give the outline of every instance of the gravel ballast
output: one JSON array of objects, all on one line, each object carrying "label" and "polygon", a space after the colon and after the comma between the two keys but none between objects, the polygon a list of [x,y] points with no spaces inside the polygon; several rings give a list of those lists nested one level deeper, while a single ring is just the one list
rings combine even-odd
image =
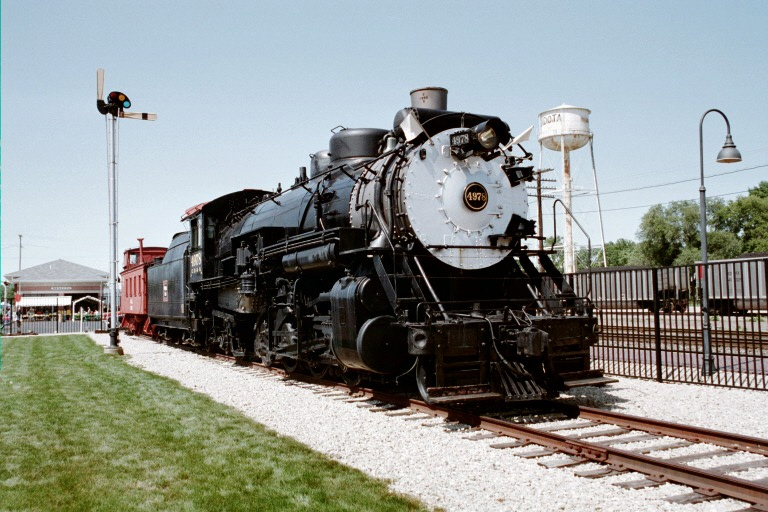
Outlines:
[{"label": "gravel ballast", "polygon": [[[442,420],[425,416],[389,416],[371,412],[353,402],[315,393],[303,387],[288,384],[278,377],[123,334],[121,340],[127,362],[148,371],[177,380],[182,385],[232,407],[283,436],[289,436],[334,459],[389,482],[393,492],[414,496],[428,506],[452,512],[503,511],[730,511],[744,509],[745,503],[732,500],[722,500],[691,505],[676,505],[663,498],[689,492],[688,488],[670,484],[644,490],[626,490],[610,483],[640,479],[640,475],[631,473],[595,480],[575,476],[573,468],[547,469],[539,465],[539,461],[514,456],[532,448],[501,450],[488,447],[499,440],[467,440],[466,434],[445,432],[441,427]],[[619,378],[619,382],[603,388],[581,388],[573,391],[572,399],[583,405],[608,408],[617,412],[728,431],[768,439],[766,415],[768,395],[764,392],[675,384]],[[101,345],[109,344],[108,334],[91,334],[92,338]],[[589,469],[589,464],[577,469]]]}]

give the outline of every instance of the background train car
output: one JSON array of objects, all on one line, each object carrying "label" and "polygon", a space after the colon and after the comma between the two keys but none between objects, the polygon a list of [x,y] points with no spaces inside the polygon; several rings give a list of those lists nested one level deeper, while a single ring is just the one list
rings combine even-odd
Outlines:
[{"label": "background train car", "polygon": [[122,321],[120,327],[134,333],[151,334],[151,328],[148,319],[147,308],[148,304],[146,291],[147,287],[147,269],[155,260],[163,257],[168,249],[164,247],[143,247],[143,239],[139,238],[139,247],[125,250],[123,270],[120,274],[121,286],[120,300],[118,313]]},{"label": "background train car", "polygon": [[186,308],[187,298],[186,277],[188,273],[186,257],[189,245],[189,232],[183,232],[175,234],[170,245],[162,260],[149,268],[147,272],[148,282],[147,290],[148,300],[148,314],[156,334],[164,338],[168,329],[181,329],[185,331],[188,329],[188,320]]},{"label": "background train car", "polygon": [[[768,307],[768,302],[766,298],[766,284],[768,260],[768,253],[752,253],[731,259],[709,261],[708,285],[709,291],[709,306],[712,312],[727,315],[737,315],[746,314],[750,311],[765,311]],[[700,283],[701,273],[701,263],[697,261],[697,278]]]},{"label": "background train car", "polygon": [[641,267],[605,267],[576,273],[568,276],[577,295],[589,296],[596,307],[603,309],[645,309],[653,311],[655,306],[662,312],[682,312],[687,310],[690,294],[690,285],[691,269],[686,267],[649,268]]}]

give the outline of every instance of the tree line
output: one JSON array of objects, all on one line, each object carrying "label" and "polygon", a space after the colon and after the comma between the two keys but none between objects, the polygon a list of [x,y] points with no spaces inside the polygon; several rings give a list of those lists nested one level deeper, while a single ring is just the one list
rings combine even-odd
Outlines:
[{"label": "tree line", "polygon": [[[660,204],[650,208],[642,218],[637,233],[637,242],[623,238],[607,243],[604,249],[608,266],[649,266],[656,267],[682,265],[690,265],[701,259],[700,208],[698,201],[675,201],[665,206]],[[757,186],[749,189],[747,195],[731,201],[715,198],[707,199],[706,207],[707,223],[707,251],[709,260],[733,258],[744,254],[768,252],[768,182],[764,181]],[[585,268],[591,256],[592,267],[603,266],[602,256],[594,251],[589,256],[586,249],[581,249],[577,255],[578,268]],[[563,255],[556,254],[554,259],[560,264]]]}]

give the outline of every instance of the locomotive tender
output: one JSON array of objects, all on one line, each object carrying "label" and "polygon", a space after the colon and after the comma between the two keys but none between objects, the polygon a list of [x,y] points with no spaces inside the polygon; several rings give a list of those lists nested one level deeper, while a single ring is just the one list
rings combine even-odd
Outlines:
[{"label": "locomotive tender", "polygon": [[301,366],[320,376],[331,370],[353,384],[362,379],[396,382],[411,374],[423,399],[435,403],[481,400],[530,400],[556,396],[559,390],[608,382],[599,370],[590,370],[590,348],[597,340],[597,326],[589,300],[576,296],[544,251],[528,249],[525,240],[534,237],[534,222],[528,219],[527,181],[532,180],[533,167],[520,165],[532,157],[510,134],[509,127],[497,117],[447,110],[445,88],[425,88],[411,92],[412,106],[396,113],[393,129],[342,129],[331,136],[328,149],[312,155],[309,175],[302,167],[293,187],[275,192],[245,189],[186,210],[187,231],[175,236],[162,262],[148,269],[149,314],[157,335],[283,366],[291,373]]}]

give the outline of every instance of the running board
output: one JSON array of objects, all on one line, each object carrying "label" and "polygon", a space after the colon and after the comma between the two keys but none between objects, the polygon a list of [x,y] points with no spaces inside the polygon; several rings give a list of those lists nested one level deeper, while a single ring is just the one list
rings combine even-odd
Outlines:
[{"label": "running board", "polygon": [[601,387],[610,384],[619,382],[619,380],[603,376],[603,370],[587,370],[589,371],[566,373],[561,375],[564,380],[564,389],[569,390],[576,387],[593,386]]},{"label": "running board", "polygon": [[580,380],[566,381],[564,383],[565,390],[569,390],[573,388],[588,386],[592,386],[601,387],[610,384],[619,382],[618,380],[606,377],[601,378],[583,379]]},{"label": "running board", "polygon": [[[499,400],[504,400],[504,394],[488,391],[466,392],[466,388],[461,385],[456,387],[427,388],[430,398],[430,403],[439,404],[476,401]],[[464,390],[464,393],[459,393],[458,390]],[[440,396],[433,396],[433,393],[436,393]],[[455,393],[451,394],[452,390]]]}]

